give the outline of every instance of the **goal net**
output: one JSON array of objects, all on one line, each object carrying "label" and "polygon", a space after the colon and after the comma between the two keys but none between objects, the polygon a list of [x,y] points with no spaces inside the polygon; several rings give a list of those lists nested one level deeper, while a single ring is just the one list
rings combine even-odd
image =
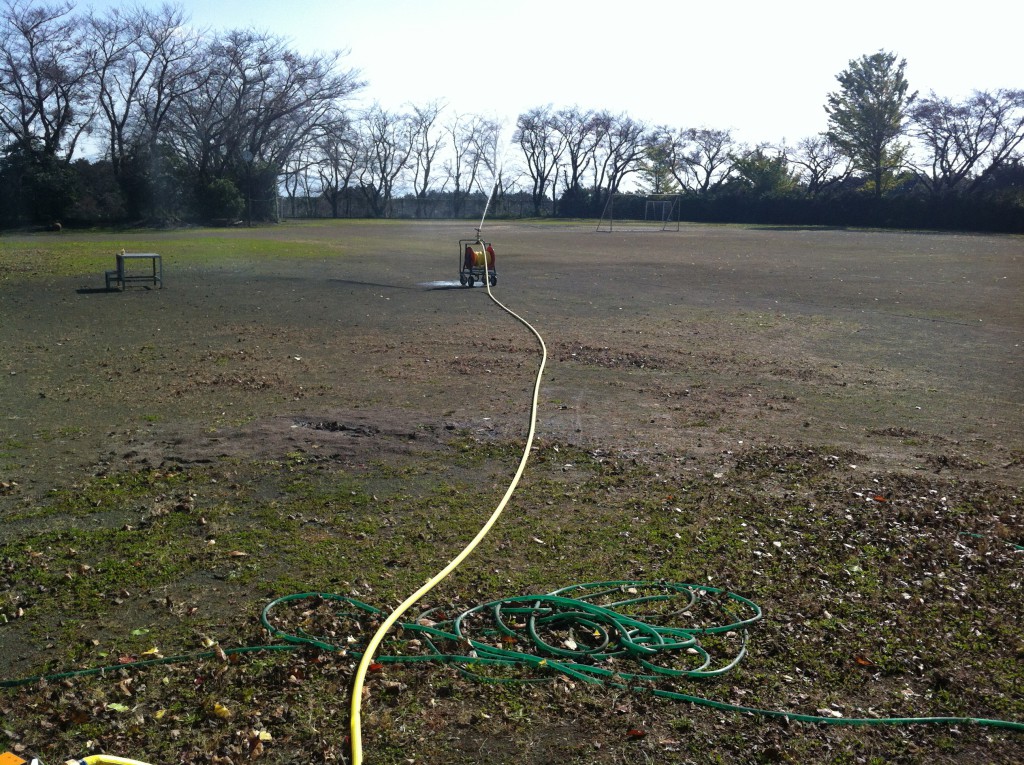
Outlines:
[{"label": "goal net", "polygon": [[670,219],[672,207],[672,202],[668,200],[652,200],[648,199],[645,204],[644,221],[657,221],[664,222]]},{"label": "goal net", "polygon": [[678,194],[640,194],[624,192],[611,195],[606,202],[597,228],[597,232],[626,231],[657,231],[680,230],[680,206]]}]

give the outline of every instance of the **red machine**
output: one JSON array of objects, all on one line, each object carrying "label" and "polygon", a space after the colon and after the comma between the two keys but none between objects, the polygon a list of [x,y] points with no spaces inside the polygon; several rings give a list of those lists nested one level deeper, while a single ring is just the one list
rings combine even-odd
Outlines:
[{"label": "red machine", "polygon": [[495,267],[495,253],[491,243],[483,241],[479,236],[473,240],[459,240],[460,268],[460,285],[472,287],[478,279],[482,285],[487,279],[492,287],[497,284],[497,275]]}]

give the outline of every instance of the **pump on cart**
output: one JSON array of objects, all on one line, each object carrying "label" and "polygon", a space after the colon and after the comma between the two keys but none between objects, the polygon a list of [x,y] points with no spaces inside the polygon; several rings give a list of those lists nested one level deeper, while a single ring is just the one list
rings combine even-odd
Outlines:
[{"label": "pump on cart", "polygon": [[478,281],[482,284],[489,279],[490,286],[495,286],[497,282],[497,275],[495,267],[495,252],[491,244],[481,239],[478,232],[477,238],[459,240],[460,267],[460,285],[471,287]]}]

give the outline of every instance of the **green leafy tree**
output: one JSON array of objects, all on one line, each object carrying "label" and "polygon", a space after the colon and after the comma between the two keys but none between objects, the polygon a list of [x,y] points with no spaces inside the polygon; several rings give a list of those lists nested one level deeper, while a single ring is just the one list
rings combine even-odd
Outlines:
[{"label": "green leafy tree", "polygon": [[790,168],[789,161],[783,152],[772,153],[767,147],[760,146],[734,159],[732,167],[735,183],[748,190],[757,196],[779,196],[791,193],[797,188],[798,174]]},{"label": "green leafy tree", "polygon": [[849,62],[849,68],[837,75],[839,90],[829,94],[825,108],[828,115],[828,137],[838,149],[852,160],[856,168],[870,175],[876,198],[880,198],[887,179],[903,164],[907,148],[897,140],[903,134],[905,119],[917,93],[910,93],[905,75],[906,59],[898,60],[894,53],[880,51]]},{"label": "green leafy tree", "polygon": [[0,159],[0,218],[6,225],[21,225],[25,223],[51,225],[65,219],[68,211],[76,200],[78,189],[76,173],[66,162],[49,152],[42,139],[34,138],[8,146]]},{"label": "green leafy tree", "polygon": [[203,217],[210,220],[234,221],[240,217],[245,209],[245,199],[235,184],[227,178],[218,178],[212,180],[200,190],[199,201],[203,208],[200,212]]}]

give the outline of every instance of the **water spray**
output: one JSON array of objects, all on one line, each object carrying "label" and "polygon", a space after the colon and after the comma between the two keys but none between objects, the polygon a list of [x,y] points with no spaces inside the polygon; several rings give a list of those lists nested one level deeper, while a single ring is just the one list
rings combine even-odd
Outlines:
[{"label": "water spray", "polygon": [[475,239],[459,239],[460,283],[463,287],[472,287],[478,279],[489,289],[497,284],[496,257],[492,244],[484,240],[482,234],[484,225],[491,203],[499,187],[504,158],[498,161],[496,140],[495,145],[495,154],[493,163],[483,160],[492,172],[494,181],[489,192],[486,196],[485,205],[478,225],[475,230]]}]

